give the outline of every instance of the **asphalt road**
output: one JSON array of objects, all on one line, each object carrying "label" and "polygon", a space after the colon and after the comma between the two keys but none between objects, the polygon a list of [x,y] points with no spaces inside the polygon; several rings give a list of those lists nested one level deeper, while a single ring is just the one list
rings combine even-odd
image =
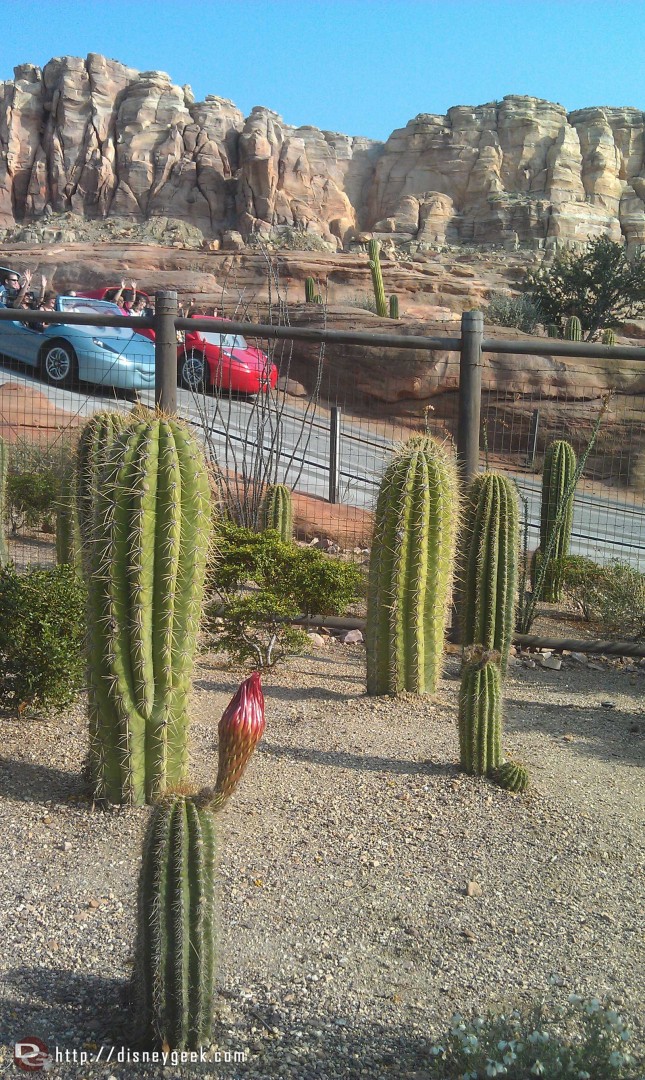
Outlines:
[{"label": "asphalt road", "polygon": [[[278,445],[281,464],[279,479],[307,493],[327,498],[329,491],[330,436],[328,414],[322,410],[305,422],[302,409],[286,408],[276,410],[245,399],[218,400],[212,397],[196,397],[181,388],[178,392],[178,412],[204,433],[223,468],[240,468],[244,465],[248,473],[260,446],[265,457]],[[571,545],[572,553],[586,555],[602,563],[617,558],[645,568],[645,508],[630,500],[579,492],[574,499],[574,521]],[[342,421],[339,448],[339,501],[365,508],[373,508],[381,474],[394,444],[389,440],[374,434],[345,417]],[[111,392],[80,393],[49,387],[30,373],[12,364],[6,370],[10,380],[40,390],[59,408],[83,417],[109,405],[129,407],[125,398],[115,398]],[[539,530],[540,478],[514,474],[518,489],[528,502],[529,524],[529,549],[537,547]],[[146,404],[153,404],[153,395],[144,393],[141,399]]]}]

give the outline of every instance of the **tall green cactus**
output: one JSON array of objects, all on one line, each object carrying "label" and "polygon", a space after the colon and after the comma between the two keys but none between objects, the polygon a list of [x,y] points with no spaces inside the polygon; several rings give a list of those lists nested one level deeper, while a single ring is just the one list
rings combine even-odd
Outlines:
[{"label": "tall green cactus", "polygon": [[190,678],[196,644],[209,539],[209,482],[202,451],[189,431],[172,418],[154,417],[129,425],[115,442],[101,477],[94,516],[88,580],[89,652],[90,765],[98,799],[137,805],[153,800],[184,779],[187,762],[187,709]]},{"label": "tall green cactus", "polygon": [[580,319],[576,316],[572,316],[566,320],[564,337],[568,340],[579,342],[582,341],[582,329]]},{"label": "tall green cactus", "polygon": [[387,317],[388,313],[388,307],[386,301],[380,259],[380,246],[377,240],[373,239],[369,241],[369,264],[371,272],[376,304],[376,313],[381,317]]},{"label": "tall green cactus", "polygon": [[315,282],[313,277],[305,277],[305,299],[306,303],[315,303]]},{"label": "tall green cactus", "polygon": [[5,441],[0,436],[0,566],[5,565],[9,560],[9,556],[6,532],[7,502],[7,483],[9,463],[9,450]]},{"label": "tall green cactus", "polygon": [[453,567],[458,511],[458,491],[456,467],[453,456],[430,436],[417,436],[403,446],[388,465],[382,481],[377,503],[369,573],[366,637],[368,694],[398,693],[405,690],[417,693],[435,693],[442,666],[444,637]]},{"label": "tall green cactus", "polygon": [[559,326],[556,324],[547,324],[547,334],[549,338],[560,338],[560,333]]},{"label": "tall green cactus", "polygon": [[613,329],[607,327],[602,334],[601,343],[610,346],[614,346],[616,343],[616,335]]},{"label": "tall green cactus", "polygon": [[389,299],[389,314],[391,319],[398,320],[399,318],[399,301],[397,295],[391,295]]},{"label": "tall green cactus", "polygon": [[76,474],[73,464],[69,463],[63,472],[59,496],[56,505],[56,555],[58,564],[69,564],[76,567],[79,574],[82,569],[81,544],[80,529],[76,501]]},{"label": "tall green cactus", "polygon": [[132,417],[119,412],[108,410],[93,414],[82,429],[77,449],[76,474],[76,507],[82,544],[86,551],[90,551],[94,542],[95,516],[97,502],[102,482],[101,476],[111,450],[119,435],[132,422]]},{"label": "tall green cactus", "polygon": [[502,711],[501,675],[498,661],[499,654],[484,651],[475,647],[466,651],[466,661],[462,671],[458,719],[461,768],[471,774],[486,775],[499,766],[502,755],[501,745]]},{"label": "tall green cactus", "polygon": [[293,502],[290,489],[284,484],[268,485],[262,504],[261,512],[262,530],[270,529],[277,530],[282,540],[286,542],[293,540]]},{"label": "tall green cactus", "polygon": [[219,767],[216,786],[192,796],[173,794],[154,807],[146,838],[138,892],[138,923],[133,982],[138,1039],[172,1050],[196,1050],[209,1041],[213,1010],[215,963],[215,899],[216,829],[215,814],[231,795],[265,727],[264,702],[258,672],[243,682],[224,713],[219,726]]},{"label": "tall green cactus", "polygon": [[477,476],[472,482],[466,496],[461,547],[464,563],[460,586],[460,613],[461,639],[464,646],[481,645],[485,650],[499,650],[502,673],[506,671],[514,627],[514,615],[517,585],[519,542],[519,512],[517,495],[513,483],[500,474],[489,472]]},{"label": "tall green cactus", "polygon": [[561,598],[563,579],[563,560],[568,556],[573,519],[573,490],[570,490],[575,476],[577,464],[575,452],[570,443],[564,440],[557,440],[549,445],[546,451],[543,470],[540,532],[540,555],[549,559],[544,575],[542,598],[548,602],[558,602]]}]

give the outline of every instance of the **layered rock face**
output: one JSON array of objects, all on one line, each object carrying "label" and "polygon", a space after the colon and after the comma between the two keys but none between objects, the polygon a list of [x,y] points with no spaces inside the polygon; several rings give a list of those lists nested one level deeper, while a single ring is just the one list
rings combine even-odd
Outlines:
[{"label": "layered rock face", "polygon": [[258,231],[269,236],[289,228],[323,240],[333,249],[346,248],[366,231],[413,250],[463,244],[546,249],[585,242],[592,235],[623,239],[632,250],[645,243],[645,114],[636,109],[597,107],[566,114],[564,107],[531,97],[509,96],[500,103],[450,109],[446,116],[420,114],[383,143],[307,127],[293,128],[268,108],[255,108],[247,120],[232,102],[213,96],[195,103],[190,87],[176,87],[164,72],[140,72],[92,53],[85,60],[68,57],[51,60],[43,69],[28,64],[16,68],[14,80],[0,84],[0,226],[33,221],[50,212],[72,212],[91,218],[121,217],[139,222],[164,215],[199,229],[207,240],[232,245]]}]

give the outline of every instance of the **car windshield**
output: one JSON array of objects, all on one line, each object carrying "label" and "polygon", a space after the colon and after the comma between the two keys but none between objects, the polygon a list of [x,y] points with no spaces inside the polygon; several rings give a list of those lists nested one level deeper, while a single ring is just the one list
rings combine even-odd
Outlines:
[{"label": "car windshield", "polygon": [[236,349],[244,350],[248,348],[247,343],[244,337],[240,335],[211,333],[206,333],[202,335],[206,342],[221,348]]},{"label": "car windshield", "polygon": [[93,299],[77,297],[61,297],[59,300],[59,310],[66,312],[74,312],[90,314],[123,316],[123,313],[117,305],[109,302]]}]

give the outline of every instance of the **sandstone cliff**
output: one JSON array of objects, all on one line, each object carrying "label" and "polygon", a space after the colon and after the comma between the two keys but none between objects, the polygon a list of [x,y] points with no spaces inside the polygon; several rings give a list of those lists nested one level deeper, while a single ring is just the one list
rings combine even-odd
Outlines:
[{"label": "sandstone cliff", "polygon": [[257,231],[266,235],[290,228],[328,243],[331,249],[347,248],[366,231],[388,238],[412,251],[458,244],[550,249],[562,243],[578,243],[599,234],[625,240],[631,249],[645,243],[645,113],[633,108],[594,107],[568,114],[562,106],[531,97],[509,96],[499,103],[451,108],[445,116],[420,114],[382,143],[308,127],[293,128],[268,108],[254,108],[247,120],[233,103],[215,95],[195,103],[189,86],[177,87],[164,72],[139,72],[95,53],[85,59],[66,57],[51,60],[43,69],[27,64],[16,67],[14,80],[0,83],[0,225],[6,229],[68,211],[91,219],[122,218],[137,222],[165,216],[185,223],[214,245],[235,246]]}]

